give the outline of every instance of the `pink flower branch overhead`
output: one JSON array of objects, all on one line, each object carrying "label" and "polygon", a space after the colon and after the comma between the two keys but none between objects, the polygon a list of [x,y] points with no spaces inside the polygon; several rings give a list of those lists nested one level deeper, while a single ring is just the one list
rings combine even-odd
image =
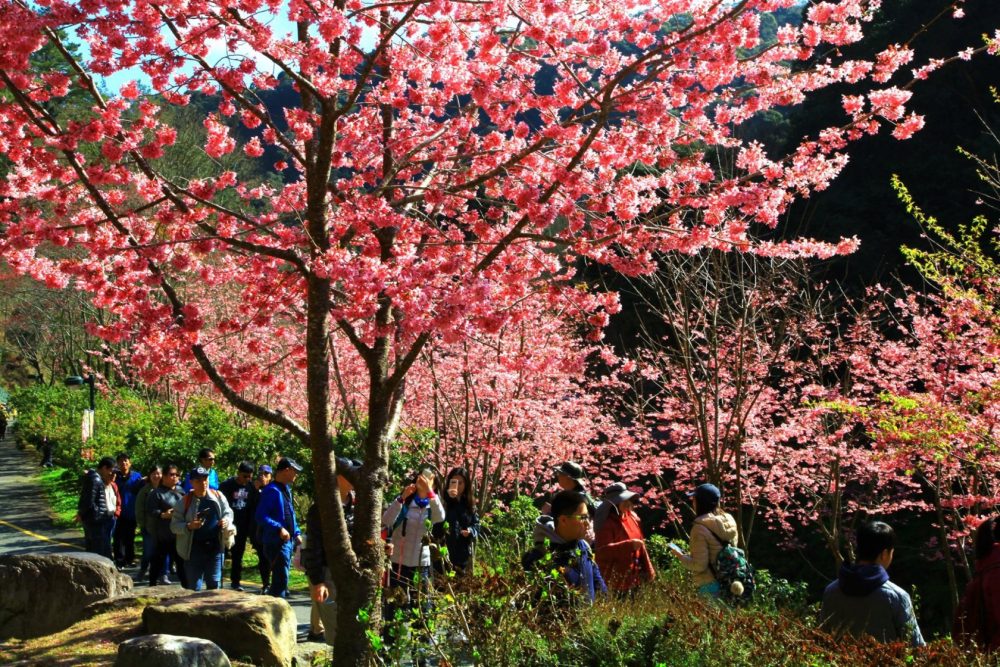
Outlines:
[{"label": "pink flower branch overhead", "polygon": [[[330,337],[342,333],[368,373],[366,462],[359,479],[357,530],[373,539],[348,542],[345,530],[328,532],[344,600],[338,659],[350,665],[364,650],[347,641],[359,631],[356,611],[372,599],[382,565],[375,539],[393,424],[398,424],[407,373],[429,341],[495,332],[537,304],[601,325],[618,304],[573,289],[574,256],[584,256],[633,275],[652,270],[654,253],[710,247],[789,255],[823,255],[850,250],[854,243],[760,243],[754,233],[774,227],[792,198],[825,187],[844,165],[847,142],[889,124],[906,137],[918,124],[887,80],[907,62],[903,49],[874,63],[843,60],[835,49],[858,40],[877,3],[852,0],[816,3],[801,26],[782,26],[773,44],[761,41],[761,14],[794,5],[794,0],[667,0],[644,2],[402,0],[397,2],[214,0],[113,1],[7,0],[0,9],[0,155],[5,160],[0,188],[0,254],[13,269],[56,286],[70,284],[91,294],[116,320],[94,330],[110,339],[131,339],[145,381],[176,371],[214,386],[236,408],[285,428],[312,446],[325,522],[342,527],[339,505],[324,495],[333,485]],[[848,83],[869,101],[841,126],[807,139],[789,156],[771,156],[733,131],[764,110],[798,104],[806,94],[836,83]],[[280,358],[305,372],[302,406],[301,414],[290,415],[252,397],[247,388],[259,385]],[[139,67],[152,91],[131,83],[105,97],[94,80]],[[720,168],[719,154],[735,156],[736,170]],[[85,42],[89,56],[78,57],[72,43]]]}]

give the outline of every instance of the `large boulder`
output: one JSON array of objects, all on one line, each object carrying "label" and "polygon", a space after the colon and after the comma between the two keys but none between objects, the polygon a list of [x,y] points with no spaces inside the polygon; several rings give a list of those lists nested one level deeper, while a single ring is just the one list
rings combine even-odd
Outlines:
[{"label": "large boulder", "polygon": [[231,662],[221,648],[214,643],[205,639],[164,634],[155,634],[130,639],[119,645],[115,667],[231,667]]},{"label": "large boulder", "polygon": [[0,639],[12,637],[26,639],[61,631],[79,620],[84,609],[93,602],[125,593],[132,588],[132,579],[118,572],[110,559],[90,553],[72,552],[63,554],[0,555]]},{"label": "large boulder", "polygon": [[259,665],[287,667],[292,664],[296,642],[297,621],[290,605],[282,599],[269,596],[256,596],[231,591],[218,590],[201,592],[146,607],[143,611],[143,624],[147,633],[162,633],[203,638],[215,642],[232,658],[248,659]]},{"label": "large boulder", "polygon": [[193,595],[192,591],[173,585],[159,585],[157,586],[135,588],[116,597],[108,598],[92,603],[85,608],[81,615],[81,620],[93,617],[103,613],[134,607],[142,607],[162,602],[171,599]]}]

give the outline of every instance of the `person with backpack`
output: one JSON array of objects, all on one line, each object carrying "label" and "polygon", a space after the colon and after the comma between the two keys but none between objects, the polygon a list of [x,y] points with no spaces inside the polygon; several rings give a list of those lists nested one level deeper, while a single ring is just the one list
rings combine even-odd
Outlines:
[{"label": "person with backpack", "polygon": [[434,525],[435,537],[444,538],[448,560],[459,574],[466,572],[471,560],[474,544],[479,535],[479,519],[476,509],[474,493],[468,471],[463,467],[455,467],[448,473],[445,484],[446,492],[444,496],[445,522]]},{"label": "person with backpack", "polygon": [[177,537],[177,554],[183,558],[188,590],[200,591],[203,583],[208,590],[218,589],[222,579],[222,568],[226,541],[226,528],[232,525],[234,515],[222,493],[209,487],[209,470],[200,466],[191,470],[188,477],[193,489],[185,495],[173,513],[170,526],[171,530]]},{"label": "person with backpack", "polygon": [[992,653],[1000,650],[1000,546],[1000,517],[995,516],[987,519],[977,528],[974,539],[976,560],[974,576],[967,586],[955,614],[952,634],[957,643],[973,646],[986,653]]},{"label": "person with backpack", "polygon": [[[527,572],[538,568],[544,571],[559,570],[566,585],[579,592],[584,599],[592,604],[598,594],[607,594],[607,587],[586,537],[590,529],[591,519],[585,494],[576,490],[562,490],[553,497],[551,504],[551,515],[542,515],[537,519],[533,532],[534,547],[522,556],[522,565]],[[551,553],[551,563],[546,563],[546,556]],[[544,562],[543,569],[538,567]]]},{"label": "person with backpack", "polygon": [[406,599],[404,606],[409,606],[416,588],[415,579],[419,576],[423,591],[429,586],[431,561],[430,542],[431,533],[425,528],[428,521],[433,526],[445,520],[444,508],[440,498],[435,492],[435,476],[433,471],[425,469],[413,476],[411,484],[406,486],[401,495],[396,497],[383,514],[382,521],[386,529],[388,548],[390,552],[390,568],[388,586],[390,599]]},{"label": "person with backpack", "polygon": [[720,508],[721,492],[715,485],[706,483],[699,486],[687,495],[693,499],[696,517],[690,534],[690,553],[686,554],[672,549],[670,551],[692,575],[700,594],[712,598],[718,598],[724,594],[740,597],[744,592],[742,582],[736,581],[726,582],[734,590],[723,591],[718,575],[718,562],[720,554],[730,546],[738,549],[738,528],[734,517]]},{"label": "person with backpack", "polygon": [[610,589],[620,594],[634,593],[640,585],[655,578],[655,570],[648,555],[639,519],[633,509],[637,494],[627,489],[624,483],[616,482],[605,489],[603,500],[597,511],[598,523],[594,548],[596,561],[604,579]]},{"label": "person with backpack", "polygon": [[857,531],[856,563],[842,563],[837,579],[828,585],[824,592],[819,621],[822,626],[835,633],[846,633],[854,637],[869,636],[886,643],[904,641],[915,647],[924,646],[925,642],[918,626],[909,594],[901,588],[890,582],[887,570],[893,560],[895,545],[895,534],[890,525],[880,521],[864,522]]}]

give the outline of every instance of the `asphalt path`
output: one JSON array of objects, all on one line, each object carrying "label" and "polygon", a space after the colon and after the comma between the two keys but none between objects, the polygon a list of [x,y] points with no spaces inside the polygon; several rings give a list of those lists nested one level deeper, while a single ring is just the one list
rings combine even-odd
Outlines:
[{"label": "asphalt path", "polygon": [[[0,441],[0,554],[50,553],[84,551],[82,530],[69,530],[53,526],[51,510],[36,476],[41,458],[30,452],[16,449],[12,436]],[[300,639],[308,632],[311,603],[306,594],[297,594],[288,600],[296,615]],[[125,573],[132,576],[137,588],[146,584],[138,579],[138,567],[125,568]],[[252,584],[247,587],[248,592],[257,592]],[[229,574],[227,566],[224,576]]]},{"label": "asphalt path", "polygon": [[49,553],[58,552],[81,551],[84,546],[82,531],[57,528],[53,525],[50,507],[35,476],[41,459],[28,452],[19,450],[15,447],[13,438],[0,439],[0,554]]}]

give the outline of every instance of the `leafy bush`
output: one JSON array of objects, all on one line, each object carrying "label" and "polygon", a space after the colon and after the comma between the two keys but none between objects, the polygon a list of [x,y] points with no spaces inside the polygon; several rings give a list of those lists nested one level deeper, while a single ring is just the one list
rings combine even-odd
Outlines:
[{"label": "leafy bush", "polygon": [[[192,399],[185,418],[181,420],[171,404],[149,400],[127,389],[113,389],[96,396],[94,436],[83,445],[80,420],[88,401],[87,392],[61,386],[34,385],[17,389],[11,394],[11,403],[18,411],[17,438],[21,443],[38,447],[46,436],[52,445],[55,463],[72,470],[83,470],[103,455],[114,456],[123,450],[130,454],[135,468],[143,472],[154,464],[175,463],[183,469],[192,467],[196,463],[199,450],[206,446],[215,450],[220,477],[226,477],[242,459],[257,463],[273,462],[279,454],[309,460],[308,449],[279,429],[255,422],[245,426],[236,415],[210,399]],[[312,490],[311,476],[303,475],[298,486],[304,490]]]},{"label": "leafy bush", "polygon": [[503,571],[510,567],[519,567],[521,556],[530,545],[530,537],[532,529],[540,513],[535,506],[531,497],[524,495],[517,495],[506,508],[497,507],[481,518],[481,535],[477,545],[477,563],[484,567]]}]

